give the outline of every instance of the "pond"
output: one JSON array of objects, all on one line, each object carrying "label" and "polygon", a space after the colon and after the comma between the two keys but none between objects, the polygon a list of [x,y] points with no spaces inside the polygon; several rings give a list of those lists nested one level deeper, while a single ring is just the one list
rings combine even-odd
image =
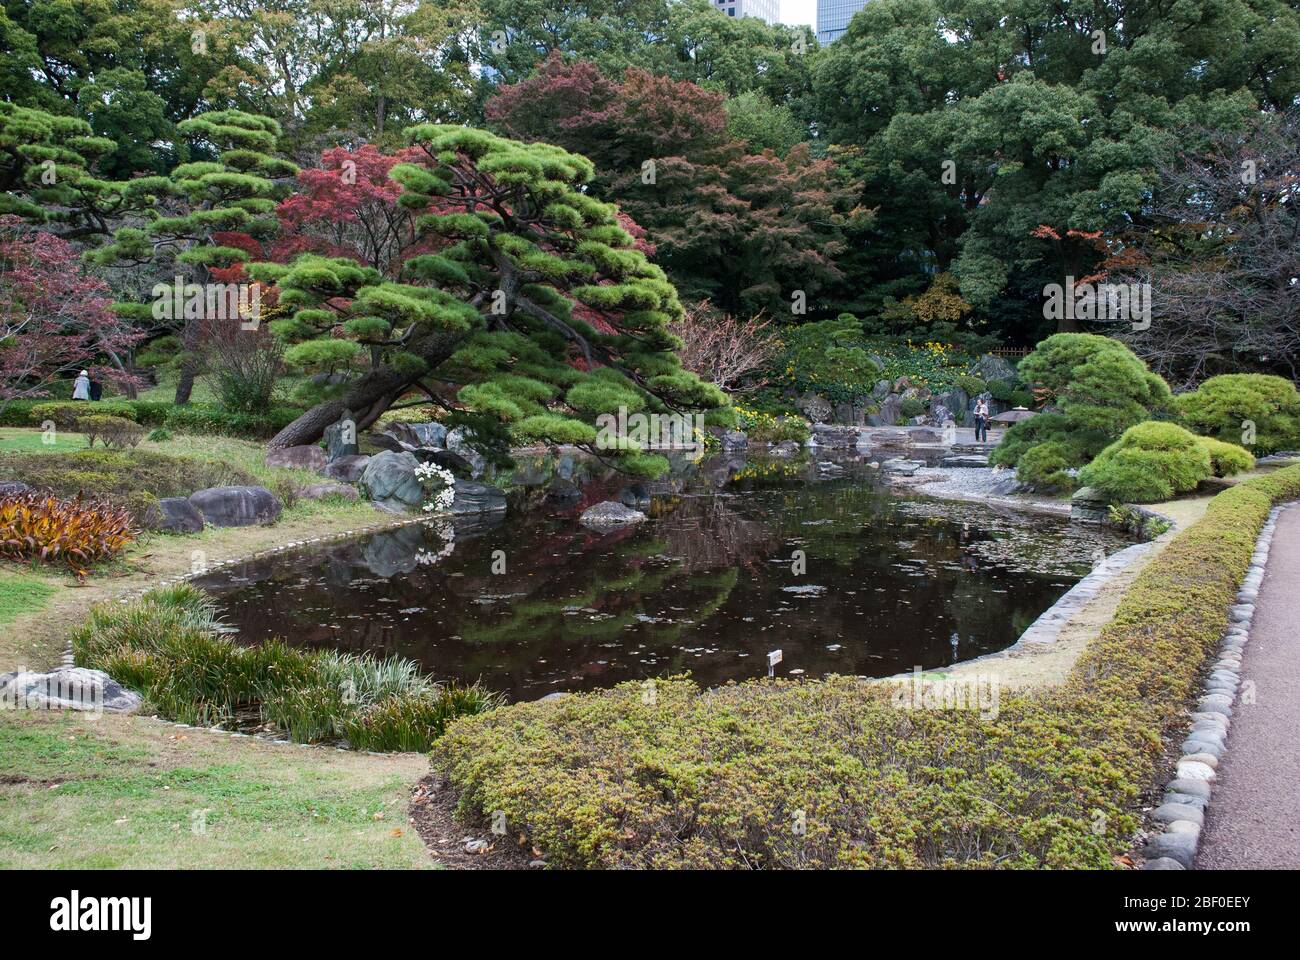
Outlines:
[{"label": "pond", "polygon": [[833,673],[875,677],[939,667],[1005,648],[1100,558],[1128,544],[1117,535],[1051,518],[1001,512],[983,506],[892,494],[879,483],[878,472],[853,459],[832,466],[771,461],[711,463],[652,501],[650,522],[606,534],[585,529],[577,522],[582,509],[612,492],[595,482],[568,505],[535,502],[524,510],[516,494],[509,515],[426,522],[226,567],[195,582],[216,595],[223,618],[243,643],[279,637],[295,645],[415,659],[438,679],[478,680],[514,701],[687,672],[704,685],[767,675],[767,653],[782,650],[777,675],[815,677]]}]

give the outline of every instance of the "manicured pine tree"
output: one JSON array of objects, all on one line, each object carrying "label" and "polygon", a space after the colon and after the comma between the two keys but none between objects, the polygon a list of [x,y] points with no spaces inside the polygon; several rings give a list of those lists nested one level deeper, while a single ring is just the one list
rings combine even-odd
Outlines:
[{"label": "manicured pine tree", "polygon": [[[421,212],[416,228],[435,241],[435,250],[408,258],[400,280],[391,280],[353,260],[304,255],[288,265],[263,263],[248,267],[253,277],[276,284],[280,305],[295,312],[273,323],[272,330],[292,344],[286,358],[293,363],[358,362],[368,349],[371,366],[341,397],[320,403],[274,437],[273,448],[313,442],[348,410],[362,430],[414,387],[500,423],[514,442],[568,443],[596,450],[596,418],[603,413],[666,413],[724,407],[725,395],[681,368],[668,324],[683,311],[674,287],[640,250],[613,207],[582,191],[595,172],[589,160],[544,143],[523,144],[479,130],[428,124],[406,130],[408,142],[420,148],[422,160],[394,166],[391,176],[403,186],[402,205]],[[663,458],[645,453],[633,439],[598,451],[629,472],[656,475],[667,466]]]}]

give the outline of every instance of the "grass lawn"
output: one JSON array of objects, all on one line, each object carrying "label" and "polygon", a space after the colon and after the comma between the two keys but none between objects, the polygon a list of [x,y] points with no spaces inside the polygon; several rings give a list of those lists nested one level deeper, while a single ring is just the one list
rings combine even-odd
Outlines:
[{"label": "grass lawn", "polygon": [[20,711],[0,712],[0,868],[418,868],[434,866],[406,813],[413,785],[429,770],[425,758],[415,754],[372,755],[273,744],[173,726],[145,718]]},{"label": "grass lawn", "polygon": [[0,565],[0,625],[7,624],[21,614],[28,614],[40,609],[57,590],[56,586],[41,576],[27,573],[16,572],[5,565]]},{"label": "grass lawn", "polygon": [[86,442],[83,435],[64,431],[56,431],[51,442],[47,442],[43,432],[38,429],[18,428],[0,428],[0,452],[69,452],[85,448]]}]

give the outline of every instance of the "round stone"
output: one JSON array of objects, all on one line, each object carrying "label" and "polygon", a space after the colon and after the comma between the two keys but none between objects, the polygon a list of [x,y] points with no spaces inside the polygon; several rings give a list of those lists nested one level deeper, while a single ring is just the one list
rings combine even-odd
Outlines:
[{"label": "round stone", "polygon": [[1147,860],[1142,867],[1143,870],[1182,870],[1186,869],[1183,865],[1173,858],[1167,857],[1156,857],[1158,858]]},{"label": "round stone", "polygon": [[1203,823],[1203,815],[1200,809],[1194,806],[1166,802],[1152,811],[1152,816],[1155,820],[1166,823],[1172,823],[1178,821],[1189,821],[1199,824]]},{"label": "round stone", "polygon": [[1212,781],[1216,779],[1216,774],[1214,768],[1202,762],[1183,759],[1179,761],[1176,768],[1178,778],[1191,780]]},{"label": "round stone", "polygon": [[1193,753],[1191,754],[1185,754],[1180,760],[1180,764],[1186,762],[1198,762],[1217,770],[1218,759],[1212,755],[1207,753]]},{"label": "round stone", "polygon": [[1148,843],[1146,849],[1147,854],[1153,858],[1167,857],[1176,861],[1185,868],[1190,868],[1195,858],[1198,837],[1193,834],[1165,832],[1152,838]]}]

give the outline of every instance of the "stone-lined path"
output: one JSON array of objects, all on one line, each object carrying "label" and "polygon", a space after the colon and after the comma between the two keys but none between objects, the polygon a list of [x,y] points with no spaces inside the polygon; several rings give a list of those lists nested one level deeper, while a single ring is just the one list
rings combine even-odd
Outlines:
[{"label": "stone-lined path", "polygon": [[1242,685],[1254,684],[1254,703],[1237,702],[1195,863],[1198,869],[1300,869],[1300,727],[1300,505],[1292,505],[1279,515],[1242,663]]}]

